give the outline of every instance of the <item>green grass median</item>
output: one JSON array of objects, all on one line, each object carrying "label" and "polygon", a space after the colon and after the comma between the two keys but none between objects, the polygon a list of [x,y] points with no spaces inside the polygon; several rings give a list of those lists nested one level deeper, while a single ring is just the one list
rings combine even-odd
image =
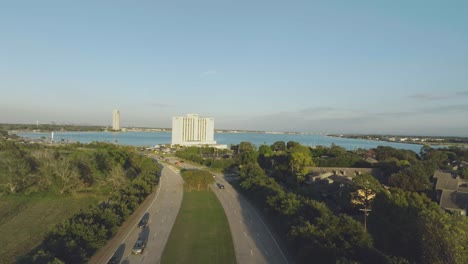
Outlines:
[{"label": "green grass median", "polygon": [[200,264],[211,263],[236,263],[236,260],[233,243],[228,222],[223,208],[215,195],[212,191],[193,191],[191,192],[185,192],[180,210],[165,249],[162,256],[161,263],[165,264],[182,263]]}]

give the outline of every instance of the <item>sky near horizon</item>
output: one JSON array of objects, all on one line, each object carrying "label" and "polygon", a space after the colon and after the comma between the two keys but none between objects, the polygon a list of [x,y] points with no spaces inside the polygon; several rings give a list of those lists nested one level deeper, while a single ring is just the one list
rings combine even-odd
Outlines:
[{"label": "sky near horizon", "polygon": [[237,129],[326,133],[361,133],[468,136],[468,1],[309,1],[241,0],[155,1],[0,1],[0,123],[46,123],[112,125],[112,109],[120,109],[122,126],[171,127],[171,117],[192,113],[215,118],[216,129]]}]

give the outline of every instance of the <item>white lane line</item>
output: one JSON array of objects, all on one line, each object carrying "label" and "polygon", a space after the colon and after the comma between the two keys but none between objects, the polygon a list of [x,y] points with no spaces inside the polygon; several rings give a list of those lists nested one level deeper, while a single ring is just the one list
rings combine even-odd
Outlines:
[{"label": "white lane line", "polygon": [[251,255],[253,255],[253,250],[251,248],[250,251]]},{"label": "white lane line", "polygon": [[262,219],[252,207],[249,203],[246,203],[250,208],[254,214],[258,217],[263,225],[266,229],[269,234],[273,240],[279,251],[285,262],[285,263],[289,264],[289,263],[281,249],[276,240],[269,229],[266,225]]},{"label": "white lane line", "polygon": [[[149,212],[149,208],[151,208],[158,197],[161,189],[162,188],[163,180],[161,180],[160,183],[159,188],[158,188],[156,196],[148,208],[144,213]],[[133,225],[133,226],[130,231],[129,231],[121,242],[120,244],[123,244],[124,242],[133,231],[135,229],[136,225]],[[114,253],[107,259],[106,263],[109,262],[109,261],[115,253],[115,250]],[[127,256],[128,259],[128,257],[131,253]]]}]

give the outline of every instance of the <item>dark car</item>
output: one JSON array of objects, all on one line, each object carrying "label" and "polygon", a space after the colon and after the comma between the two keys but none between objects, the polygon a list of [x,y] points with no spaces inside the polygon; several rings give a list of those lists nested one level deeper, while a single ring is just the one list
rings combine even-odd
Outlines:
[{"label": "dark car", "polygon": [[220,189],[224,189],[225,188],[223,184],[217,183],[218,188]]},{"label": "dark car", "polygon": [[138,226],[140,228],[144,228],[148,222],[148,220],[144,218],[143,218],[139,221]]},{"label": "dark car", "polygon": [[145,248],[145,244],[143,240],[138,239],[135,244],[132,250],[132,254],[142,254]]},{"label": "dark car", "polygon": [[139,228],[143,228],[148,224],[149,218],[149,213],[145,213],[139,222],[138,225]]},{"label": "dark car", "polygon": [[120,259],[118,257],[114,256],[106,263],[109,264],[116,264],[120,262]]}]

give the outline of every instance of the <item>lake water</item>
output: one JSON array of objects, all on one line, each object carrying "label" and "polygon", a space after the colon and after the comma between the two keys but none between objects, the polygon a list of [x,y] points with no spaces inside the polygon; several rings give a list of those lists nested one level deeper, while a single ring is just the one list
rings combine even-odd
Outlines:
[{"label": "lake water", "polygon": [[[367,149],[374,148],[378,146],[389,146],[401,149],[407,149],[419,153],[422,145],[375,141],[356,139],[339,138],[320,135],[306,134],[272,134],[250,133],[215,133],[215,139],[218,144],[224,144],[229,145],[234,144],[238,144],[243,141],[251,142],[258,147],[262,144],[270,145],[277,141],[295,141],[307,146],[315,146],[320,145],[329,147],[332,143],[343,147],[348,150],[354,150],[360,148]],[[171,132],[54,132],[54,139],[56,142],[67,141],[87,143],[95,141],[116,143],[122,145],[145,146],[153,146],[157,144],[171,144]],[[50,138],[52,133],[45,133],[27,132],[23,133],[17,132],[18,136],[36,139],[43,137]]]}]

